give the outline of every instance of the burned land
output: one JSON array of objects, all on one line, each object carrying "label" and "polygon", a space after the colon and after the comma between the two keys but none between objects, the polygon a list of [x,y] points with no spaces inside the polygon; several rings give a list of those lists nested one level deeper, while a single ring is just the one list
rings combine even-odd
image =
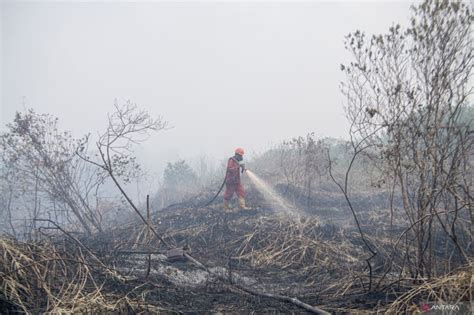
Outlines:
[{"label": "burned land", "polygon": [[[116,101],[100,131],[77,138],[61,128],[55,115],[28,110],[17,112],[0,137],[0,314],[110,313],[114,314],[235,313],[395,314],[428,312],[473,313],[473,243],[474,117],[472,71],[474,65],[471,4],[460,1],[425,1],[412,7],[409,25],[394,24],[383,34],[370,36],[357,29],[343,39],[350,60],[338,67],[345,77],[340,86],[349,128],[346,140],[319,136],[312,132],[285,140],[256,154],[237,147],[233,156],[220,160],[203,157],[168,162],[161,176],[145,171],[137,152],[153,133],[167,131],[171,124],[161,116],[155,117],[130,101]],[[220,137],[219,130],[211,130],[212,137]],[[244,130],[244,122],[234,129]],[[191,133],[190,141],[200,140]]]},{"label": "burned land", "polygon": [[[37,243],[31,244],[2,238],[2,251],[3,296],[1,306],[4,313],[72,310],[87,313],[105,312],[154,313],[199,313],[206,312],[305,313],[309,311],[281,297],[292,298],[330,313],[363,313],[376,310],[399,312],[414,304],[420,304],[428,295],[455,296],[467,302],[471,288],[471,270],[462,267],[445,277],[428,281],[418,281],[408,276],[400,277],[397,266],[390,272],[384,265],[387,259],[397,260],[394,264],[403,264],[404,257],[393,256],[394,237],[402,227],[386,218],[370,218],[369,211],[361,211],[367,238],[378,254],[373,264],[371,280],[367,271],[367,256],[357,230],[353,227],[348,209],[342,210],[334,221],[333,206],[344,200],[342,195],[319,196],[319,202],[327,206],[306,216],[292,217],[273,211],[257,190],[250,190],[249,195],[250,210],[233,209],[225,212],[219,202],[206,207],[199,207],[208,196],[186,201],[152,212],[149,222],[170,247],[164,247],[144,222],[134,221],[89,238],[55,229],[54,225],[38,230]],[[366,196],[359,196],[354,198],[367,209],[371,208]],[[445,240],[438,240],[437,247],[446,248]],[[369,280],[374,289],[368,292]]]}]

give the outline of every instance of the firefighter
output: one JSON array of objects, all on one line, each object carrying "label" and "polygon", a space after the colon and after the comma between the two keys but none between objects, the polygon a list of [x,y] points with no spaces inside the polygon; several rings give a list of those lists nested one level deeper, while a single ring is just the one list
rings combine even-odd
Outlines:
[{"label": "firefighter", "polygon": [[225,210],[230,210],[229,202],[235,192],[238,197],[240,209],[247,209],[245,202],[245,193],[241,181],[240,174],[246,171],[244,162],[243,161],[244,150],[241,148],[236,148],[235,151],[235,155],[228,160],[225,183],[226,189],[224,195],[224,206]]}]

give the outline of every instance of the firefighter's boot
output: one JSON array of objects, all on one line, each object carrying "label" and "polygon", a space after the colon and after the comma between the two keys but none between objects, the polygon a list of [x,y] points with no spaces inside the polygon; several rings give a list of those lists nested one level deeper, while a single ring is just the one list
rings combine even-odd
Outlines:
[{"label": "firefighter's boot", "polygon": [[246,203],[244,198],[243,197],[239,197],[239,201],[240,209],[245,210],[250,210],[248,209],[250,208],[246,207]]},{"label": "firefighter's boot", "polygon": [[224,201],[224,210],[226,211],[230,211],[231,209],[229,205],[229,201],[225,200]]}]

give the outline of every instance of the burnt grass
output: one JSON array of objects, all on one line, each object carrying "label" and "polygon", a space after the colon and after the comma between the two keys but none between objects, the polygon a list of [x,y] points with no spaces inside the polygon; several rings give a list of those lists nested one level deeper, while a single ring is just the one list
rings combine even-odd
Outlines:
[{"label": "burnt grass", "polygon": [[[199,206],[209,201],[209,196],[202,196],[152,212],[152,221],[155,228],[174,247],[183,248],[196,259],[208,267],[220,270],[227,277],[229,269],[240,278],[249,279],[239,283],[257,290],[299,298],[303,302],[320,307],[330,312],[345,313],[349,310],[371,310],[393,299],[387,293],[364,293],[364,284],[355,283],[342,295],[339,288],[330,289],[335,282],[351,281],[345,265],[338,265],[338,261],[331,262],[333,253],[329,251],[324,259],[329,261],[318,267],[318,261],[306,260],[302,263],[286,267],[281,264],[258,264],[239,252],[246,237],[262,227],[267,220],[288,220],[275,213],[265,202],[257,191],[249,191],[247,200],[251,210],[240,210],[235,203],[231,212],[224,212],[221,199],[206,207]],[[137,278],[120,285],[109,281],[104,289],[114,294],[126,294],[131,298],[143,298],[142,309],[146,311],[149,305],[159,306],[163,312],[194,313],[210,312],[281,313],[307,313],[302,308],[276,299],[257,296],[243,292],[220,280],[210,277],[200,281],[171,281],[173,273],[186,272],[191,279],[194,273],[201,276],[199,268],[189,261],[170,262],[163,258],[164,248],[154,236],[144,237],[146,228],[142,222],[136,221],[84,241],[86,245],[100,255],[104,262],[113,265],[125,275]],[[346,242],[347,252],[353,252],[355,257],[364,257],[363,245],[359,238],[355,227],[351,224],[352,216],[341,201],[342,196],[319,196],[319,206],[304,209],[308,216],[317,220],[318,224],[311,228],[315,241],[326,240],[336,242]],[[351,262],[351,267],[364,273],[365,260]],[[126,251],[153,251],[149,259],[147,254],[134,254]],[[305,264],[315,264],[314,268],[306,268]],[[362,199],[357,201],[359,205],[365,203]],[[267,233],[280,233],[273,229]],[[151,270],[147,277],[148,263]],[[325,256],[324,248],[320,256]],[[268,232],[262,229],[262,235]],[[281,233],[285,233],[283,225]]]},{"label": "burnt grass", "polygon": [[[221,198],[208,206],[202,206],[213,196],[205,195],[157,210],[152,209],[151,222],[155,229],[171,247],[182,249],[213,272],[207,273],[187,259],[172,261],[166,258],[167,248],[149,230],[145,224],[132,216],[132,220],[90,237],[78,237],[83,248],[79,249],[75,241],[59,232],[52,237],[58,248],[66,252],[90,250],[106,265],[115,270],[127,280],[120,281],[107,275],[102,268],[92,269],[95,283],[101,284],[102,295],[131,302],[118,313],[178,313],[191,314],[214,313],[256,313],[276,314],[282,313],[305,314],[305,310],[293,304],[276,299],[246,293],[233,284],[260,292],[295,297],[301,301],[332,313],[342,314],[383,310],[401,294],[409,290],[414,286],[397,286],[388,290],[368,290],[367,254],[350,211],[343,202],[343,196],[333,193],[323,193],[313,196],[314,201],[296,200],[299,208],[307,214],[301,217],[289,217],[277,212],[262,197],[258,191],[249,190],[247,200],[251,210],[239,210],[235,201],[232,211],[224,211]],[[368,239],[377,246],[378,254],[372,261],[373,276],[381,276],[390,253],[386,240],[391,233],[397,235],[403,229],[379,211],[385,207],[385,196],[373,196],[355,195],[353,199]],[[0,313],[16,313],[16,308],[0,297]],[[281,191],[283,195],[292,191]],[[388,282],[394,280],[387,277]]]}]

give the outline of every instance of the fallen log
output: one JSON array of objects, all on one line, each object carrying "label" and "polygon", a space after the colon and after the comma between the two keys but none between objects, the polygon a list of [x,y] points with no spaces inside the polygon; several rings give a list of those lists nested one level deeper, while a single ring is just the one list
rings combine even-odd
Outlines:
[{"label": "fallen log", "polygon": [[309,304],[303,302],[296,298],[280,295],[271,294],[266,292],[261,292],[236,284],[232,284],[232,285],[240,290],[253,295],[269,298],[271,298],[291,303],[297,306],[315,314],[324,315],[330,315],[330,313],[323,310],[317,307],[309,305]]}]

